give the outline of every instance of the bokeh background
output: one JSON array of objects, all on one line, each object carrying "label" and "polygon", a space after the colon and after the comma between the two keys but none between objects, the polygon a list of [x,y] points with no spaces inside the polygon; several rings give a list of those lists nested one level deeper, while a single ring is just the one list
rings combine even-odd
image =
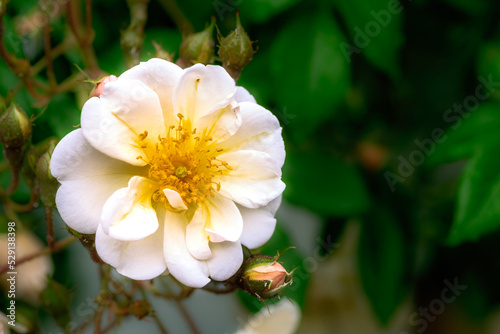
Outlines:
[{"label": "bokeh background", "polygon": [[[500,334],[500,105],[500,3],[493,0],[331,0],[183,0],[176,3],[196,32],[204,29],[214,15],[222,37],[235,28],[237,12],[257,51],[237,83],[247,88],[261,104],[273,112],[282,123],[287,155],[282,177],[287,185],[275,235],[260,252],[271,255],[292,245],[299,248],[287,252],[281,259],[288,271],[296,267],[294,284],[284,293],[301,307],[303,317],[298,333],[451,333]],[[3,18],[5,47],[17,57],[38,65],[36,79],[47,83],[42,17],[50,18],[50,43],[61,52],[54,60],[54,74],[58,83],[73,77],[71,88],[42,101],[33,97],[8,65],[0,59],[0,96],[15,92],[15,99],[34,120],[33,144],[53,136],[60,139],[80,124],[80,109],[92,90],[79,69],[86,70],[81,51],[71,35],[65,16],[66,0],[11,0]],[[18,280],[39,276],[18,299],[17,320],[31,325],[33,333],[63,333],[52,317],[51,302],[40,298],[39,280],[63,290],[68,325],[84,323],[96,313],[94,301],[100,289],[98,269],[78,242],[44,262],[30,267]],[[264,305],[242,292],[221,296],[198,290],[181,304],[191,313],[202,333],[233,333],[253,313]],[[94,45],[99,67],[106,73],[118,75],[127,69],[120,43],[121,33],[130,23],[129,9],[125,0],[93,1]],[[173,18],[171,0],[150,0],[141,59],[146,60],[155,55],[154,41],[177,58],[183,37]],[[13,217],[2,206],[0,232],[6,232],[7,222],[14,220],[37,239],[39,249],[45,245],[45,214],[42,207]],[[157,313],[171,333],[189,333],[177,302],[152,298]],[[127,317],[116,333],[156,332],[154,320]],[[30,188],[23,182],[11,199],[22,204],[30,201]],[[11,178],[6,161],[2,157],[0,183],[5,190]],[[56,213],[55,223],[58,240],[68,235]],[[0,300],[1,312],[5,312],[8,300],[4,290]],[[81,1],[81,16],[86,12]]]}]

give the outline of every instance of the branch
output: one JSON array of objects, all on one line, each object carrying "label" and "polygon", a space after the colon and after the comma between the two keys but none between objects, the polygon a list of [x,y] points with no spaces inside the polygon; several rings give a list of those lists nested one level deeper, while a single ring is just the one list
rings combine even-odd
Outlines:
[{"label": "branch", "polygon": [[[77,239],[77,238],[70,236],[55,243],[52,251],[48,246],[39,252],[26,256],[16,261],[16,267],[24,263],[34,259],[40,256],[48,254],[55,253],[65,248]],[[8,271],[9,271],[9,265],[5,263],[0,269],[0,276]]]}]

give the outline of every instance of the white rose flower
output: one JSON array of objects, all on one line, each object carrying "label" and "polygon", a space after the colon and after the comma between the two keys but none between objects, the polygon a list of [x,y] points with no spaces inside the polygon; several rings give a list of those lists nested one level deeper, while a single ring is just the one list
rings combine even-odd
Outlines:
[{"label": "white rose flower", "polygon": [[285,153],[279,122],[270,112],[256,103],[254,98],[242,87],[236,87],[234,81],[222,67],[198,64],[185,69],[161,59],[152,59],[123,73],[117,80],[106,83],[103,94],[87,101],[82,110],[81,127],[63,138],[52,155],[51,171],[61,184],[56,197],[57,206],[63,220],[72,228],[81,233],[96,234],[96,249],[102,260],[116,268],[119,273],[134,279],[151,279],[167,271],[186,286],[203,287],[211,280],[226,280],[238,271],[243,259],[241,243],[251,249],[263,245],[272,235],[276,223],[274,215],[279,206],[285,185],[280,179]]}]

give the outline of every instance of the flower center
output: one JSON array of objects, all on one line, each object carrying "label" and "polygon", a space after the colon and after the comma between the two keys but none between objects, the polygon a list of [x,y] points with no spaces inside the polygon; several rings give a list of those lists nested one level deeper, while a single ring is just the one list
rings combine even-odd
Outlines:
[{"label": "flower center", "polygon": [[147,131],[139,135],[138,144],[144,151],[144,156],[138,156],[137,158],[145,161],[149,166],[149,177],[158,182],[159,186],[151,198],[156,202],[161,202],[171,207],[163,191],[165,189],[172,189],[179,193],[186,204],[204,202],[207,196],[215,197],[214,191],[220,191],[220,184],[211,180],[216,176],[226,174],[233,168],[225,162],[216,158],[223,150],[215,147],[212,139],[205,131],[199,136],[196,132],[196,128],[192,130],[190,121],[184,119],[182,115],[178,114],[179,120],[178,125],[170,126],[165,137],[159,136],[158,142],[154,145],[148,137]]}]

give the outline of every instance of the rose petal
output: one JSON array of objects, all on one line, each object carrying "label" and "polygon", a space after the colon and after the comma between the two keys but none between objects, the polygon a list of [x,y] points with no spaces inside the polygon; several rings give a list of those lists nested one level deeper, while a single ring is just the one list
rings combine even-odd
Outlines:
[{"label": "rose petal", "polygon": [[163,227],[158,228],[156,232],[149,236],[143,239],[135,241],[123,241],[112,238],[106,234],[101,226],[97,230],[95,242],[97,251],[102,260],[116,268],[119,273],[132,279],[141,280],[153,279],[163,273],[167,267],[163,254]]},{"label": "rose petal", "polygon": [[253,333],[266,334],[280,333],[281,334],[292,334],[296,332],[300,323],[301,314],[300,309],[297,304],[289,300],[284,300],[275,304],[271,304],[268,308],[262,308],[258,313],[254,314],[243,329],[238,330],[235,334],[249,334]]},{"label": "rose petal", "polygon": [[199,261],[193,257],[186,247],[186,230],[187,220],[184,214],[174,213],[163,209],[163,214],[158,216],[160,220],[163,215],[165,224],[164,243],[164,256],[169,272],[181,283],[194,288],[200,288],[206,285],[210,280],[208,277],[208,269],[207,264],[203,261]]},{"label": "rose petal", "polygon": [[266,206],[255,209],[246,208],[242,206],[238,206],[239,209],[243,218],[243,230],[240,241],[244,245],[250,249],[255,249],[266,243],[272,237],[276,223],[275,214],[281,203],[282,196],[279,196],[273,200]]},{"label": "rose petal", "polygon": [[186,246],[188,250],[193,257],[198,260],[205,260],[209,258],[212,254],[209,245],[209,236],[205,228],[209,215],[204,205],[200,205],[195,212],[191,220],[186,228]]},{"label": "rose petal", "polygon": [[154,142],[158,140],[158,135],[166,135],[166,129],[164,125],[162,111],[158,96],[153,90],[138,80],[124,79],[120,78],[116,81],[106,84],[104,94],[99,98],[95,97],[88,100],[82,109],[81,124],[84,135],[91,145],[95,148],[111,157],[127,162],[133,165],[144,166],[145,162],[137,157],[144,154],[142,149],[137,142],[140,134],[148,131],[148,138]]},{"label": "rose petal", "polygon": [[212,198],[207,198],[205,207],[207,211],[205,219],[205,229],[208,233],[210,237],[210,241],[215,242],[229,241],[234,242],[240,239],[243,229],[243,220],[241,214],[236,205],[233,201],[217,194]]},{"label": "rose petal", "polygon": [[229,242],[213,243],[211,244],[212,256],[207,262],[210,276],[213,280],[222,281],[227,280],[237,272],[241,266],[243,261],[243,254],[241,244],[238,242]]},{"label": "rose petal", "polygon": [[158,228],[158,220],[155,211],[152,206],[151,199],[155,186],[152,182],[145,178],[137,176],[133,176],[129,182],[128,187],[117,190],[106,202],[103,208],[101,218],[101,225],[105,233],[112,238],[125,241],[132,241],[142,239],[154,233]]},{"label": "rose petal", "polygon": [[234,96],[235,101],[239,103],[246,102],[256,103],[256,101],[254,97],[244,88],[240,86],[237,86],[236,88],[236,92]]},{"label": "rose petal", "polygon": [[221,186],[219,193],[235,202],[248,208],[256,208],[266,205],[281,194],[285,188],[284,184],[280,179],[281,174],[280,163],[277,162],[266,153],[259,151],[238,151],[222,154],[218,158],[219,160],[227,162],[232,168],[227,175],[218,175],[214,178],[214,182],[220,182]]},{"label": "rose petal", "polygon": [[238,130],[242,124],[239,109],[236,103],[233,101],[224,108],[217,112],[214,112],[204,116],[197,121],[197,127],[200,129],[204,129],[208,136],[212,138],[213,142],[219,142],[224,141],[234,135]]},{"label": "rose petal", "polygon": [[281,128],[277,119],[273,114],[264,108],[256,104],[248,102],[239,103],[239,115],[241,118],[241,125],[236,133],[225,141],[218,144],[218,148],[223,148],[225,152],[232,152],[240,150],[253,150],[265,152],[276,161],[276,165],[280,168],[283,166],[285,155],[284,143],[281,134]]},{"label": "rose petal", "polygon": [[193,122],[193,127],[197,127],[196,121],[200,118],[210,113],[218,110],[227,106],[232,99],[235,93],[235,82],[222,67],[209,65],[196,64],[193,66],[185,69],[174,90],[173,102],[175,113],[180,113]]},{"label": "rose petal", "polygon": [[174,112],[172,100],[174,88],[183,71],[180,67],[175,64],[162,59],[154,58],[142,63],[128,70],[121,75],[119,79],[137,79],[141,81],[147,86],[157,93],[161,106],[166,127],[176,123],[178,119]]},{"label": "rose petal", "polygon": [[182,198],[179,193],[174,190],[170,189],[164,189],[163,191],[170,205],[175,209],[181,211],[187,210],[188,208],[184,202],[183,202]]},{"label": "rose petal", "polygon": [[102,208],[109,197],[117,190],[126,186],[133,175],[140,175],[146,171],[142,168],[134,167],[121,161],[113,159],[94,149],[83,136],[81,129],[77,129],[63,138],[56,147],[51,158],[51,173],[57,178],[61,185],[57,192],[56,199],[57,208],[63,220],[72,228],[79,232],[88,234],[95,233],[100,220]]}]

